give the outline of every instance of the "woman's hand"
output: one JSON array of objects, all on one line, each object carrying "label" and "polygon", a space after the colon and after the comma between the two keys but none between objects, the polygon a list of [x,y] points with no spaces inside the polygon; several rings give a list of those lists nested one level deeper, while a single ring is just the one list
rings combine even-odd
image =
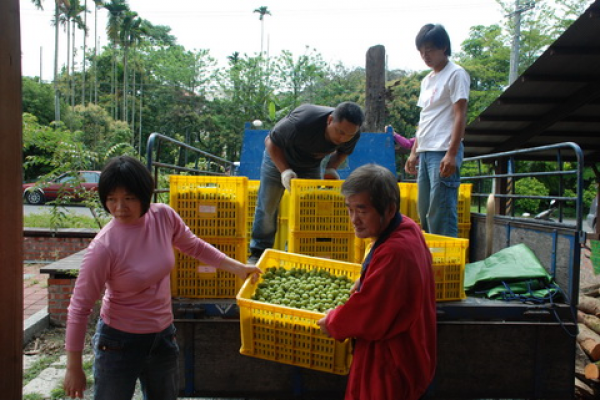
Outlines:
[{"label": "woman's hand", "polygon": [[242,266],[244,267],[241,272],[236,274],[240,279],[245,280],[250,276],[251,276],[251,282],[254,283],[258,280],[259,274],[262,274],[262,270],[254,265],[247,264]]},{"label": "woman's hand", "polygon": [[263,274],[261,269],[253,265],[247,265],[229,257],[225,257],[218,268],[230,272],[234,274],[239,278],[244,281],[252,274],[252,283],[256,282],[259,274]]},{"label": "woman's hand", "polygon": [[81,352],[73,352],[67,351],[67,367],[63,386],[66,396],[73,398],[84,398],[84,392],[86,388],[86,376],[83,370],[81,361],[82,359]]}]

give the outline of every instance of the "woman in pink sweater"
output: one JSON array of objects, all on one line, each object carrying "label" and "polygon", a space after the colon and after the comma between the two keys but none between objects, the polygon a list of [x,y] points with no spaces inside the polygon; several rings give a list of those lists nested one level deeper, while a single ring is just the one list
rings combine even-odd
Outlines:
[{"label": "woman in pink sweater", "polygon": [[261,272],[257,267],[243,264],[229,257],[193,234],[176,212],[166,204],[150,204],[154,186],[151,174],[142,163],[132,157],[122,156],[111,160],[102,171],[98,190],[101,204],[114,217],[96,236],[86,251],[69,306],[66,338],[67,366],[64,384],[65,394],[73,398],[82,398],[86,385],[86,379],[82,366],[82,353],[88,318],[95,303],[104,292],[99,319],[93,341],[95,355],[94,366],[94,400],[131,400],[138,378],[146,400],[176,400],[178,391],[178,350],[173,322],[170,287],[170,273],[175,263],[173,247],[205,263],[232,273],[242,279]]}]

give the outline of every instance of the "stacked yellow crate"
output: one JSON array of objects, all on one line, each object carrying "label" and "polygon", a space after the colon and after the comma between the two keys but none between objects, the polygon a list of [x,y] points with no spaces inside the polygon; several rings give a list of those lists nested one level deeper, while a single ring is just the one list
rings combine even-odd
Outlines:
[{"label": "stacked yellow crate", "polygon": [[[285,250],[287,242],[287,233],[289,229],[289,225],[288,221],[289,215],[289,192],[285,191],[281,200],[278,215],[278,227],[273,248],[280,250]],[[248,242],[250,242],[256,207],[258,199],[258,193],[260,186],[260,180],[248,180],[248,203],[247,220],[247,234]],[[248,248],[248,256],[250,256]]]},{"label": "stacked yellow crate", "polygon": [[303,254],[311,256],[353,262],[355,258],[355,240],[354,231],[345,204],[345,200],[341,193],[342,180],[322,180],[296,179],[292,182],[292,188],[290,196],[288,250],[293,253]]},{"label": "stacked yellow crate", "polygon": [[254,220],[255,210],[257,204],[258,198],[258,193],[260,185],[260,180],[248,180],[248,189],[247,212],[247,230],[246,235],[249,240],[251,238],[252,228]]},{"label": "stacked yellow crate", "polygon": [[[470,218],[471,194],[472,188],[472,184],[462,183],[459,188],[457,208],[458,220],[458,237],[461,238],[469,239],[471,225]],[[400,182],[399,185],[401,199],[400,210],[403,215],[406,215],[420,225],[420,220],[417,207],[418,195],[418,190],[417,183],[407,182]]]},{"label": "stacked yellow crate", "polygon": [[289,225],[290,205],[290,196],[289,191],[285,190],[280,203],[278,215],[278,228],[277,230],[273,248],[280,250],[286,250],[287,243],[288,239]]},{"label": "stacked yellow crate", "polygon": [[[246,261],[247,255],[248,179],[244,177],[182,176],[176,175],[170,177],[170,205],[182,218],[194,234],[217,248],[229,256],[242,262]],[[171,276],[171,295],[192,298],[234,298],[243,283],[232,274],[201,263],[193,258],[176,251],[176,265]]]}]

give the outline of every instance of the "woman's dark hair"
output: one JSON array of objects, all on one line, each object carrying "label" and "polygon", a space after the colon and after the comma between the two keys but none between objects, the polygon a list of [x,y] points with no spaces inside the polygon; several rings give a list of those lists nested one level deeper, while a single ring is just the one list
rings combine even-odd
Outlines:
[{"label": "woman's dark hair", "polygon": [[400,208],[400,196],[399,187],[396,177],[391,171],[384,167],[373,163],[356,168],[347,178],[341,186],[341,194],[346,197],[365,192],[369,193],[371,203],[378,213],[383,216],[391,203],[393,204],[397,213]]},{"label": "woman's dark hair", "polygon": [[444,53],[447,56],[451,56],[451,47],[449,35],[443,26],[439,24],[425,24],[421,29],[417,35],[415,41],[417,50],[422,50],[420,48],[426,44],[431,43],[436,49],[440,49],[444,48],[446,49]]},{"label": "woman's dark hair", "polygon": [[359,105],[353,102],[346,101],[339,104],[333,111],[332,116],[334,120],[340,122],[345,120],[359,127],[363,124],[365,118],[363,111]]},{"label": "woman's dark hair", "polygon": [[122,188],[134,195],[140,200],[142,207],[142,216],[148,211],[151,203],[151,199],[154,189],[154,182],[152,176],[149,171],[141,162],[134,158],[129,156],[119,156],[109,160],[101,172],[98,187],[98,191],[101,203],[104,209],[109,212],[106,204],[107,196],[117,188]]}]

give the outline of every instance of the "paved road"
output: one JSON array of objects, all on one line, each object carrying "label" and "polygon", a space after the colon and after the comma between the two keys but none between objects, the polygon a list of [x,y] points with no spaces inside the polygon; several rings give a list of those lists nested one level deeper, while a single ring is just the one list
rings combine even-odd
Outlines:
[{"label": "paved road", "polygon": [[[47,205],[33,205],[23,204],[24,215],[37,214],[50,213],[53,206]],[[92,217],[92,215],[88,207],[74,205],[74,206],[63,207],[69,213],[83,215],[87,216]]]}]

